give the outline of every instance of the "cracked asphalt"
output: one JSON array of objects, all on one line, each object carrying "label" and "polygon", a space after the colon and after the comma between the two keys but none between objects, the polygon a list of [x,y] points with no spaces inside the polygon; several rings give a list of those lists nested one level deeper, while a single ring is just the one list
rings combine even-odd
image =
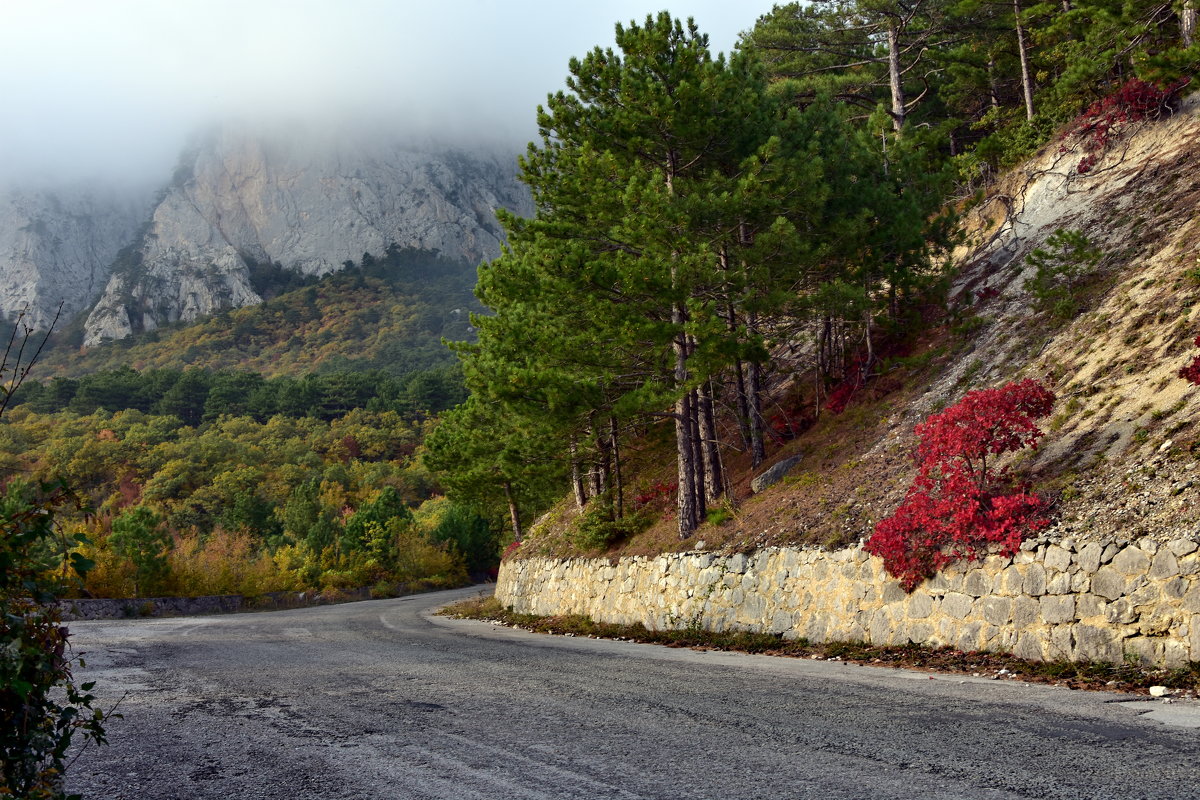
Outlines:
[{"label": "cracked asphalt", "polygon": [[1115,695],[850,665],[533,634],[485,623],[432,617],[430,609],[479,592],[475,589],[266,614],[71,623],[74,647],[87,654],[78,678],[95,681],[107,706],[119,699],[124,719],[110,722],[110,746],[86,750],[68,773],[68,788],[91,800],[435,798],[753,798],[992,799],[1195,798],[1200,792],[1200,707]]}]

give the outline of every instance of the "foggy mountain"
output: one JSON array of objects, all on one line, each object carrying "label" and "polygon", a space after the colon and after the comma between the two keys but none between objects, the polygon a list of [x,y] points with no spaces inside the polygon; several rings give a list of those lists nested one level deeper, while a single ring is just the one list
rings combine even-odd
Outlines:
[{"label": "foggy mountain", "polygon": [[42,327],[61,298],[68,313],[90,308],[83,335],[86,346],[263,300],[253,286],[252,271],[264,267],[307,275],[328,275],[368,253],[377,257],[391,245],[439,251],[449,259],[475,262],[498,254],[503,235],[494,213],[501,206],[526,215],[532,208],[528,193],[516,179],[515,157],[482,151],[450,150],[431,144],[366,137],[337,137],[298,130],[267,132],[229,126],[214,129],[189,147],[153,203],[110,191],[73,194],[69,191],[11,192],[0,207],[0,310],[11,316],[28,305],[34,325]]},{"label": "foggy mountain", "polygon": [[10,189],[0,194],[0,313],[10,320],[24,309],[25,322],[40,330],[48,326],[62,302],[64,320],[90,306],[104,287],[110,266],[121,248],[129,243],[150,210],[154,190],[75,183],[53,186],[41,185]]}]

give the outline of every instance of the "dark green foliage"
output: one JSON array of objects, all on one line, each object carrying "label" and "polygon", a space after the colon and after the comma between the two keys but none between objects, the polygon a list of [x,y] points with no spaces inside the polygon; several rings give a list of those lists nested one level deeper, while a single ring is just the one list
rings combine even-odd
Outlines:
[{"label": "dark green foliage", "polygon": [[388,526],[397,522],[405,525],[413,523],[413,515],[395,488],[386,485],[373,500],[362,505],[346,520],[342,537],[342,550],[349,552],[369,546],[373,539],[382,531],[386,531]]},{"label": "dark green foliage", "polygon": [[1024,283],[1024,287],[1034,296],[1037,309],[1059,319],[1071,319],[1078,311],[1078,292],[1083,281],[1095,270],[1104,254],[1079,230],[1059,229],[1049,236],[1045,248],[1037,248],[1027,256],[1026,262],[1036,269],[1035,275]]},{"label": "dark green foliage", "polygon": [[355,409],[367,408],[373,411],[395,411],[409,418],[438,412],[461,403],[466,395],[461,370],[454,363],[402,375],[393,375],[383,371],[345,372],[265,379],[258,373],[228,370],[214,372],[192,368],[181,371],[161,369],[138,372],[127,368],[96,373],[77,380],[54,378],[47,386],[28,381],[14,396],[13,404],[28,403],[32,410],[45,414],[65,410],[88,415],[98,410],[113,412],[129,409],[178,417],[185,424],[196,426],[224,415],[250,416],[261,422],[279,414],[290,418],[313,417],[328,421],[339,418]]},{"label": "dark green foliage", "polygon": [[108,541],[114,551],[130,560],[136,569],[136,595],[151,596],[161,590],[163,581],[167,573],[167,553],[172,543],[170,535],[162,524],[162,520],[148,508],[140,506],[123,513],[112,520],[112,530]]},{"label": "dark green foliage", "polygon": [[319,554],[339,543],[341,530],[333,510],[321,503],[321,481],[317,478],[313,477],[297,485],[292,491],[279,516],[285,533],[298,542],[302,542],[314,553]]},{"label": "dark green foliage", "polygon": [[464,506],[452,503],[445,512],[437,526],[431,531],[430,538],[436,542],[446,542],[452,544],[463,557],[469,573],[474,576],[486,575],[487,571],[499,562],[499,539],[496,531],[489,525],[487,520]]},{"label": "dark green foliage", "polygon": [[66,555],[72,542],[63,542],[55,526],[55,513],[72,499],[63,486],[33,485],[13,480],[0,498],[0,796],[44,800],[65,798],[62,782],[72,744],[105,743],[104,722],[111,716],[96,707],[91,683],[76,684],[73,677],[74,659],[70,656],[67,632],[54,602],[66,588],[62,578],[71,573],[84,574],[90,565],[82,557]]},{"label": "dark green foliage", "polygon": [[[810,4],[793,3],[777,6],[743,36],[742,47],[761,54],[772,76],[773,90],[787,101],[804,105],[825,94],[854,110],[877,137],[889,126],[909,137],[923,130],[943,158],[955,160],[966,192],[1033,152],[1090,104],[1113,93],[1131,78],[1138,77],[1164,87],[1194,76],[1200,66],[1200,46],[1190,41],[1185,19],[1196,20],[1194,3],[1161,4],[1138,0],[1074,0],[1068,3],[1023,2],[989,3],[978,0],[918,0],[902,3],[874,0],[819,0]],[[899,96],[889,87],[888,60],[894,55]],[[877,106],[886,113],[871,121],[864,112]],[[894,125],[899,100],[905,105],[901,125]],[[887,30],[895,30],[895,53],[890,52]]]},{"label": "dark green foliage", "polygon": [[653,521],[653,517],[646,511],[635,512],[616,518],[611,502],[604,503],[602,498],[597,501],[593,501],[582,515],[572,532],[575,543],[583,550],[603,550],[645,529]]}]

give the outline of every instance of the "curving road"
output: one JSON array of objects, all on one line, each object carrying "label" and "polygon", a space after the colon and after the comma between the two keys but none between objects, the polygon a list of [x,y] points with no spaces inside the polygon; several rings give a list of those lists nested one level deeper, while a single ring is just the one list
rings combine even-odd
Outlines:
[{"label": "curving road", "polygon": [[477,589],[405,598],[263,614],[71,624],[76,650],[88,654],[80,678],[95,679],[109,702],[126,693],[107,748],[87,750],[69,773],[68,787],[90,800],[485,798],[491,800],[593,798],[819,798],[998,800],[1002,798],[1195,798],[1200,790],[1200,708],[1182,703],[1130,702],[1128,697],[845,665],[540,635],[479,623],[432,618],[429,610]]}]

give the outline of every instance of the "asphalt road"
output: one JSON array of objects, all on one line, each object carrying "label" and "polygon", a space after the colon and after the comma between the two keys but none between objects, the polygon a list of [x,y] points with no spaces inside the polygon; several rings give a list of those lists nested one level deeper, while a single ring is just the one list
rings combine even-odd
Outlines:
[{"label": "asphalt road", "polygon": [[485,623],[431,618],[428,609],[473,592],[457,592],[263,614],[71,624],[76,650],[88,653],[80,678],[95,679],[108,703],[124,694],[108,747],[86,751],[69,773],[68,787],[90,800],[426,798],[652,798],[991,799],[1008,798],[1195,798],[1200,796],[1200,708],[1183,703],[1131,702],[1125,696],[818,662],[530,634]]}]

